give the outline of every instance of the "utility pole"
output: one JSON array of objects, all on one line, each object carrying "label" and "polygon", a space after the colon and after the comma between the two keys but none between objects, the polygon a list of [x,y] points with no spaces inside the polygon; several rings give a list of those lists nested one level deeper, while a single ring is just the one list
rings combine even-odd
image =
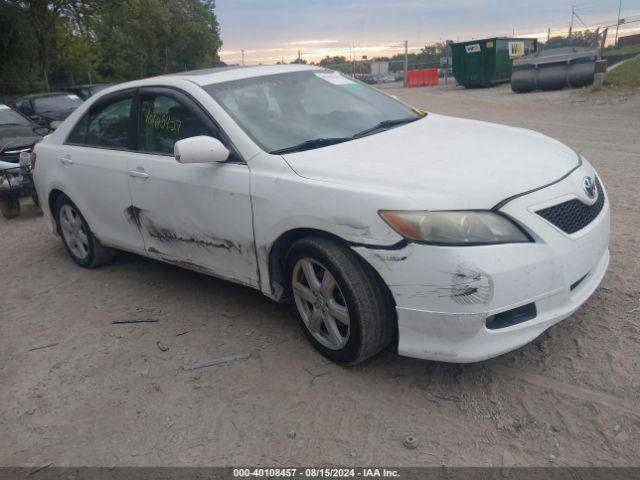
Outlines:
[{"label": "utility pole", "polygon": [[245,61],[244,57],[245,51],[244,49],[241,49],[241,53],[242,59],[241,63],[244,67],[245,64]]},{"label": "utility pole", "polygon": [[570,25],[568,37],[569,41],[569,44],[572,45],[572,34],[573,24],[575,12],[575,6],[572,6],[571,20]]},{"label": "utility pole", "polygon": [[618,34],[620,22],[621,10],[622,0],[619,0],[619,8],[617,21],[616,28],[615,38],[614,45],[617,46]]},{"label": "utility pole", "polygon": [[405,89],[408,85],[408,42],[409,41],[405,40],[404,45],[405,56],[404,61],[404,80],[403,85]]},{"label": "utility pole", "polygon": [[550,27],[548,27],[547,39],[547,43],[548,43],[550,39],[551,31]]},{"label": "utility pole", "polygon": [[301,52],[302,51],[298,50],[298,64],[302,63],[301,62]]},{"label": "utility pole", "polygon": [[355,46],[353,42],[352,43],[351,50],[351,54],[352,72],[352,77],[356,78],[355,77]]}]

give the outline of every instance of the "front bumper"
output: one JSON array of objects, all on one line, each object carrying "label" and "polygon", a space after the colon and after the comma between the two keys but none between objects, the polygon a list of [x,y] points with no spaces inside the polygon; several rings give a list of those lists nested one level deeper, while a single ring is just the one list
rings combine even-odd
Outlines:
[{"label": "front bumper", "polygon": [[[593,175],[593,170],[587,163],[562,182],[509,202],[500,210],[524,226],[535,239],[534,243],[512,244],[470,247],[447,247],[411,244],[394,251],[357,247],[356,251],[376,269],[391,291],[397,306],[399,340],[398,349],[400,355],[426,359],[461,363],[481,361],[513,350],[533,340],[551,326],[574,313],[595,291],[605,274],[609,261],[608,249],[610,225],[609,203],[605,192],[605,204],[600,213],[588,226],[573,234],[566,234],[535,213],[540,208],[581,196],[566,192],[579,191],[577,187],[586,174]],[[534,303],[537,311],[535,319],[493,330],[486,327],[487,317]]]},{"label": "front bumper", "polygon": [[419,358],[459,363],[477,362],[503,354],[518,348],[532,341],[550,327],[571,315],[586,301],[597,288],[605,274],[609,261],[608,249],[602,256],[598,264],[575,290],[571,291],[569,284],[564,288],[560,288],[535,301],[537,312],[536,318],[516,325],[496,330],[487,329],[485,325],[488,313],[466,313],[458,314],[435,312],[397,307],[398,323],[400,333],[398,350],[400,355]]}]

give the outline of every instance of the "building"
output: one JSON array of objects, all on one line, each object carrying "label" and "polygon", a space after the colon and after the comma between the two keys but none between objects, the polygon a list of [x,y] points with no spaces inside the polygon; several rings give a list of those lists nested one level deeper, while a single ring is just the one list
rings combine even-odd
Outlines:
[{"label": "building", "polygon": [[623,37],[619,37],[618,40],[617,46],[620,47],[625,47],[633,45],[640,45],[640,34],[635,34],[633,35],[628,35]]}]

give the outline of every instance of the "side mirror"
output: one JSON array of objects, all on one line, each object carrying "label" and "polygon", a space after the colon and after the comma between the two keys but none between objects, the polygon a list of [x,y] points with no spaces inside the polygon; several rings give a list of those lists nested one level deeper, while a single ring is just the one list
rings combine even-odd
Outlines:
[{"label": "side mirror", "polygon": [[184,164],[191,163],[205,163],[224,162],[228,159],[230,152],[219,140],[208,136],[197,136],[180,140],[174,144],[174,155],[177,161]]}]

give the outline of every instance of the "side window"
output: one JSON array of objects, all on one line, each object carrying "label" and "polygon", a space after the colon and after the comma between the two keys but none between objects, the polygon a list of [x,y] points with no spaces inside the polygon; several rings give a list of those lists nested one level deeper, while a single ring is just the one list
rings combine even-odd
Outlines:
[{"label": "side window", "polygon": [[21,99],[16,102],[16,108],[22,112],[27,115],[31,115],[33,114],[33,110],[31,107],[29,100],[25,99]]},{"label": "side window", "polygon": [[180,139],[203,135],[218,137],[215,133],[211,131],[191,109],[171,97],[160,94],[142,94],[141,99],[140,118],[138,132],[138,149],[145,152],[173,155],[175,143]]},{"label": "side window", "polygon": [[71,133],[68,139],[69,143],[91,146],[108,147],[122,149],[128,148],[129,123],[132,103],[132,97],[126,97],[94,107],[80,120]]}]

